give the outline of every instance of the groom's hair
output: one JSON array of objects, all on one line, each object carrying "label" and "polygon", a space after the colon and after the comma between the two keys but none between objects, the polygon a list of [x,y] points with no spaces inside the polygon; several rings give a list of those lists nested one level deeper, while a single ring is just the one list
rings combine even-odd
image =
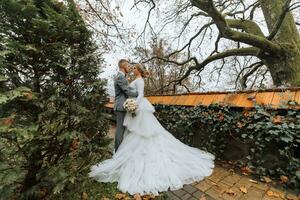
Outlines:
[{"label": "groom's hair", "polygon": [[122,60],[119,60],[118,65],[120,69],[124,63],[128,62],[128,60],[124,59],[120,59]]}]

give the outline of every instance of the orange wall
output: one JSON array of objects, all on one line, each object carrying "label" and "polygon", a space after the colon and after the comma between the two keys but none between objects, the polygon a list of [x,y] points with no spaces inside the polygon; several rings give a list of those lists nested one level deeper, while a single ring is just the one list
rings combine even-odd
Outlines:
[{"label": "orange wall", "polygon": [[[235,107],[241,107],[250,108],[256,105],[260,105],[275,108],[291,108],[300,109],[300,88],[296,88],[292,89],[280,90],[278,89],[262,91],[253,91],[231,92],[217,92],[199,93],[195,93],[176,95],[150,96],[146,98],[153,104],[178,105],[188,106],[205,105],[216,104],[227,105]],[[109,108],[113,108],[113,102],[110,102],[105,106]],[[295,106],[289,104],[291,102],[297,103]]]}]

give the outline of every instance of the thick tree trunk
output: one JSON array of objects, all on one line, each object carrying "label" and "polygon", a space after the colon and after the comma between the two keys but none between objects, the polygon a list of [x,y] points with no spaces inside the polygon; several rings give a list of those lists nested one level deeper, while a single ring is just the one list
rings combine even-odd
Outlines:
[{"label": "thick tree trunk", "polygon": [[[38,149],[37,151],[33,153],[30,157],[30,158],[27,170],[28,168],[28,170],[24,180],[23,183],[22,193],[29,191],[33,187],[38,183],[37,176],[37,174],[40,170],[42,166],[42,156],[40,151]],[[34,195],[30,196],[30,199],[34,200],[35,199],[39,199],[33,194]]]},{"label": "thick tree trunk", "polygon": [[[300,36],[295,24],[293,16],[291,13],[287,13],[283,22],[275,37],[271,40],[277,43],[282,47],[282,52],[278,55],[263,55],[262,59],[269,68],[275,85],[283,85],[300,86]],[[273,0],[260,0],[261,7],[270,33],[272,31],[282,11],[282,8],[286,0],[276,0],[276,2]]]}]

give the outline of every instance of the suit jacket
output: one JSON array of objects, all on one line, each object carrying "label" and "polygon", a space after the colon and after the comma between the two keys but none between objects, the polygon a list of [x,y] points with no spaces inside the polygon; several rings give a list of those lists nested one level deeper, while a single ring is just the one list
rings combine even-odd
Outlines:
[{"label": "suit jacket", "polygon": [[115,111],[126,111],[123,106],[124,103],[128,97],[137,97],[138,93],[137,91],[134,91],[130,89],[129,84],[125,76],[120,72],[118,72],[118,73],[114,80],[115,97],[114,110]]}]

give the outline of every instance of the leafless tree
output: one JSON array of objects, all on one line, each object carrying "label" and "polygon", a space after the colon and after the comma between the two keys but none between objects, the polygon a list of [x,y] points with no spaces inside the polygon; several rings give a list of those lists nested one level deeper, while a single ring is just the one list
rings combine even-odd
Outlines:
[{"label": "leafless tree", "polygon": [[[151,75],[146,79],[146,83],[145,92],[147,95],[162,94],[173,94],[187,92],[192,91],[197,88],[197,84],[193,83],[190,77],[188,77],[182,81],[182,85],[180,86],[174,83],[169,85],[167,84],[182,77],[189,66],[188,64],[180,66],[170,62],[165,62],[159,59],[152,59],[145,63],[145,64]],[[150,48],[146,48],[138,47],[135,50],[135,56],[136,56],[135,60],[142,60],[146,57],[163,57],[167,54],[173,50],[166,42],[161,39],[153,38],[150,43]],[[172,57],[172,60],[176,60],[180,58],[184,54],[177,54]],[[168,85],[168,87],[164,86]]]},{"label": "leafless tree", "polygon": [[97,40],[99,46],[101,46],[104,53],[106,53],[112,50],[112,46],[118,45],[118,43],[126,42],[124,41],[130,32],[130,28],[124,28],[119,18],[123,15],[119,7],[112,5],[112,1],[108,0],[73,0],[76,2],[78,10],[79,10],[85,21],[87,26],[94,32],[94,35]]},{"label": "leafless tree", "polygon": [[[188,35],[188,41],[182,45],[175,51],[163,57],[155,57],[144,60],[147,62],[153,59],[157,59],[179,65],[191,64],[182,77],[171,83],[182,84],[183,80],[192,75],[199,75],[206,66],[214,65],[214,72],[221,73],[225,66],[234,65],[238,71],[236,71],[236,82],[241,88],[252,87],[253,82],[262,81],[269,73],[275,86],[300,86],[300,55],[299,14],[300,2],[297,0],[276,0],[275,4],[273,0],[247,0],[243,1],[237,0],[175,0],[167,6],[162,6],[167,3],[159,0],[134,0],[134,7],[143,6],[148,7],[148,16],[145,25],[144,30],[140,35],[139,40],[146,39],[146,31],[157,34],[161,32],[155,32],[150,20],[154,15],[154,10],[157,9],[165,13],[165,18],[160,20],[164,22],[163,29],[171,24],[175,24],[178,29],[176,37],[177,41],[181,40]],[[207,55],[203,55],[203,50],[208,41],[215,43],[215,48]],[[179,61],[172,60],[173,56],[183,52],[186,52],[186,59]],[[252,84],[247,86],[248,82]]]}]

